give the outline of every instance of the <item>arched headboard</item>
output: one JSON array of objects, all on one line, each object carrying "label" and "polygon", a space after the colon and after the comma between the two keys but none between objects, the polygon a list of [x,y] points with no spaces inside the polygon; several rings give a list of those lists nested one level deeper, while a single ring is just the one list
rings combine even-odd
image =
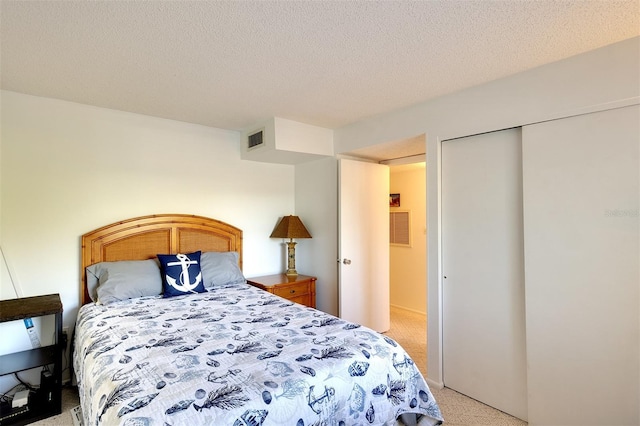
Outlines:
[{"label": "arched headboard", "polygon": [[82,236],[81,300],[83,305],[91,302],[87,285],[85,267],[102,261],[143,260],[155,258],[157,254],[165,254],[186,253],[196,251],[214,251],[219,252],[234,251],[239,253],[239,266],[242,270],[242,230],[221,221],[201,216],[178,214],[159,214],[128,219],[101,227]]}]

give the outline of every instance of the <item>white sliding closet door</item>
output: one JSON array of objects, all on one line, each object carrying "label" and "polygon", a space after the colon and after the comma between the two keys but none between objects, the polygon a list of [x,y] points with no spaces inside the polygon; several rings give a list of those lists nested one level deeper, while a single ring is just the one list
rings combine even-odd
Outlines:
[{"label": "white sliding closet door", "polygon": [[640,425],[640,380],[639,289],[640,107],[633,106],[531,125],[523,128],[524,217],[526,273],[527,346],[529,369],[529,420],[531,425]]},{"label": "white sliding closet door", "polygon": [[507,130],[442,142],[442,235],[443,289],[443,378],[446,386],[522,419],[527,419],[527,406],[522,209],[521,129]]}]

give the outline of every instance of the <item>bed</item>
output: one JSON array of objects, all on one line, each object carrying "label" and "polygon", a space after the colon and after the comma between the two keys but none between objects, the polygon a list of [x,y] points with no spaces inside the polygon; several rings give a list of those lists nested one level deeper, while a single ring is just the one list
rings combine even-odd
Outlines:
[{"label": "bed", "polygon": [[[73,361],[85,426],[97,425],[347,425],[442,424],[441,413],[426,383],[410,357],[394,340],[364,327],[289,301],[249,285],[242,275],[242,230],[220,221],[193,215],[153,215],[118,222],[85,234],[82,238],[81,307],[76,321]],[[183,289],[185,294],[165,295],[167,290]],[[169,268],[178,268],[180,275],[173,281],[166,281],[177,274]],[[188,264],[201,269],[190,272]]]}]

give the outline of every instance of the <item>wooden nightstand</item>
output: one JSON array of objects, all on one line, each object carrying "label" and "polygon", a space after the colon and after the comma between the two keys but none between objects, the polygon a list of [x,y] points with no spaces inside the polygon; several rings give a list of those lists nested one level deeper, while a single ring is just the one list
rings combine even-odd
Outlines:
[{"label": "wooden nightstand", "polygon": [[316,277],[302,275],[292,276],[288,276],[285,274],[276,274],[272,275],[255,277],[247,279],[248,284],[252,285],[266,291],[297,303],[305,305],[312,308],[316,307],[315,290]]}]

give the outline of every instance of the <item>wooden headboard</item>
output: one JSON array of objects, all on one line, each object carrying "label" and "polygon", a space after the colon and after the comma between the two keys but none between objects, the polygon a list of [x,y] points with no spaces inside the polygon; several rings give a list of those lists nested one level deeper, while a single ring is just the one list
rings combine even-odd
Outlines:
[{"label": "wooden headboard", "polygon": [[196,251],[214,251],[218,252],[235,251],[239,253],[239,266],[242,270],[242,230],[220,221],[202,216],[175,214],[160,214],[129,219],[114,223],[84,234],[82,238],[81,300],[83,305],[91,302],[87,285],[85,268],[90,265],[105,261],[134,260],[143,260],[155,258],[157,254],[165,254],[186,253]]}]

